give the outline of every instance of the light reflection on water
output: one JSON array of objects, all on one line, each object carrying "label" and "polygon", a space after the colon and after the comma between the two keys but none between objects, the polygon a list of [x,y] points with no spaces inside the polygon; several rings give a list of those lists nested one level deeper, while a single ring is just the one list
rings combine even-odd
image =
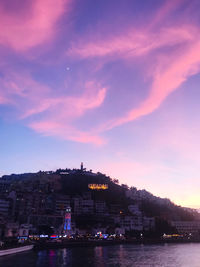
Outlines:
[{"label": "light reflection on water", "polygon": [[109,266],[118,267],[140,267],[144,266],[149,267],[156,267],[160,266],[165,267],[200,267],[200,244],[190,243],[192,244],[175,244],[153,245],[122,245],[99,247],[68,248],[64,249],[35,251],[27,252],[10,256],[0,257],[0,267],[68,267],[72,266],[103,267]]}]

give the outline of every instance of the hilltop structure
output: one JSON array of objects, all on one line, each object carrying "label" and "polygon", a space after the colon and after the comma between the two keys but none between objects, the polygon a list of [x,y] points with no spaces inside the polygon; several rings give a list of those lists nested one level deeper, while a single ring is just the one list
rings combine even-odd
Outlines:
[{"label": "hilltop structure", "polygon": [[[138,190],[133,187],[130,188],[126,185],[119,185],[117,180],[109,177],[101,173],[93,173],[92,170],[88,171],[83,166],[82,162],[80,169],[59,169],[54,172],[51,171],[45,172],[5,175],[0,180],[0,236],[14,236],[22,233],[27,234],[49,234],[51,233],[60,234],[64,232],[74,234],[92,234],[96,232],[132,235],[137,235],[147,233],[156,234],[167,233],[176,229],[170,225],[170,221],[193,221],[198,218],[198,214],[193,210],[186,210],[173,204],[170,200],[156,197],[144,190]],[[200,231],[200,224],[196,223],[196,228],[198,225]]]}]

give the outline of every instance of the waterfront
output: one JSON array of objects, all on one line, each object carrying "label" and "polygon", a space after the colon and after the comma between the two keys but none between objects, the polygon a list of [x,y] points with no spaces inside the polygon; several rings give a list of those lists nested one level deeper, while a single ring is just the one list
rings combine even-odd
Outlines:
[{"label": "waterfront", "polygon": [[154,267],[160,266],[169,267],[180,267],[200,267],[200,243],[190,243],[188,244],[173,244],[151,245],[121,245],[100,247],[70,248],[50,250],[45,250],[26,252],[10,256],[7,256],[0,258],[0,266],[7,267],[45,267],[86,266],[90,267],[95,266],[99,267],[110,266],[126,267],[132,266],[139,267],[143,266]]}]

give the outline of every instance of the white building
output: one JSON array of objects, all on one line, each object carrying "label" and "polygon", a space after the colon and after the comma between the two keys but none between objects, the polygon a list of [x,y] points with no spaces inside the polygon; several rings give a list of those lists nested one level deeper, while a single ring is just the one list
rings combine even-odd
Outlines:
[{"label": "white building", "polygon": [[142,231],[143,229],[142,219],[141,217],[133,216],[123,216],[121,219],[120,225],[127,231]]},{"label": "white building", "polygon": [[30,224],[21,224],[18,230],[18,235],[21,236],[27,237],[29,234],[30,230],[32,230],[32,225]]},{"label": "white building", "polygon": [[177,229],[178,233],[183,234],[199,234],[200,232],[200,221],[172,221],[171,224],[173,226]]}]

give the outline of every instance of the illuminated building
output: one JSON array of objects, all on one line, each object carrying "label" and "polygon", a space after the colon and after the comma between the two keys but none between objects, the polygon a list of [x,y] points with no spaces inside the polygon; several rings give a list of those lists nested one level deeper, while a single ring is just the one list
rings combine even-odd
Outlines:
[{"label": "illuminated building", "polygon": [[88,188],[92,190],[104,190],[108,189],[108,185],[106,184],[88,184]]},{"label": "illuminated building", "polygon": [[67,207],[65,212],[64,225],[64,233],[66,234],[70,232],[71,230],[71,208],[69,207]]}]

